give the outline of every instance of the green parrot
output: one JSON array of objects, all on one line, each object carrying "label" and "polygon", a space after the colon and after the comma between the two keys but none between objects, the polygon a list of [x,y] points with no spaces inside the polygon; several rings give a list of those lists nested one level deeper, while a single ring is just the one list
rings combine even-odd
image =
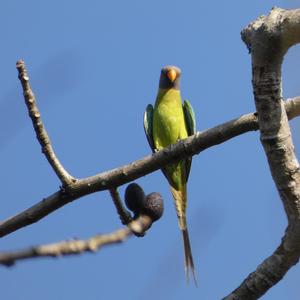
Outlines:
[{"label": "green parrot", "polygon": [[[151,104],[148,105],[144,114],[144,128],[148,142],[153,152],[158,151],[185,138],[196,133],[196,128],[195,115],[192,107],[188,101],[182,102],[180,91],[180,81],[181,71],[178,67],[172,66],[166,66],[162,68],[159,83],[159,88],[154,108]],[[187,281],[189,281],[189,274],[192,273],[196,286],[197,284],[193,259],[186,220],[187,194],[187,183],[191,166],[192,158],[190,157],[164,167],[162,170],[170,185],[170,188],[173,196],[180,229],[182,233],[184,247],[185,261],[185,270]]]}]

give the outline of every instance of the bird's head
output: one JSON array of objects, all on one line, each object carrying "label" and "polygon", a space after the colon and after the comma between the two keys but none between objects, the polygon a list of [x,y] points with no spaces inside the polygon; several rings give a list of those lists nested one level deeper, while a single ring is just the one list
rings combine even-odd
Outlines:
[{"label": "bird's head", "polygon": [[178,67],[174,66],[166,66],[162,68],[160,77],[159,86],[160,89],[169,89],[173,88],[174,89],[179,89],[180,87],[180,81],[181,71]]}]

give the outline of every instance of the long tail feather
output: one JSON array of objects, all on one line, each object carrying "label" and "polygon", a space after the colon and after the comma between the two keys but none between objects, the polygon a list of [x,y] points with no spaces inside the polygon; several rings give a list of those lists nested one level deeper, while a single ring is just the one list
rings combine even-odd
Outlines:
[{"label": "long tail feather", "polygon": [[187,282],[189,283],[189,275],[191,271],[193,278],[196,287],[198,287],[198,285],[195,270],[192,253],[191,248],[188,231],[187,228],[183,230],[182,229],[182,234],[184,246],[185,264],[185,270]]},{"label": "long tail feather", "polygon": [[179,226],[182,233],[184,249],[185,266],[185,270],[187,282],[189,282],[189,277],[191,272],[192,273],[193,279],[196,287],[198,286],[196,276],[194,264],[189,236],[186,221],[186,212],[187,198],[186,185],[184,185],[182,189],[183,190],[177,190],[171,186],[171,190],[174,200],[177,214],[179,223]]}]

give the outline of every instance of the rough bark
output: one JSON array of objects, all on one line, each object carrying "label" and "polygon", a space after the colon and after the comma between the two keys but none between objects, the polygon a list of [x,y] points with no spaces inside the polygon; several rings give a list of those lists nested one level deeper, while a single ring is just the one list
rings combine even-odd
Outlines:
[{"label": "rough bark", "polygon": [[300,253],[300,179],[299,164],[295,154],[289,124],[282,97],[281,76],[281,68],[284,56],[290,47],[300,42],[300,10],[285,10],[277,8],[273,8],[269,15],[260,17],[245,28],[242,32],[242,37],[251,53],[252,63],[252,80],[255,103],[258,115],[258,120],[260,132],[260,139],[266,154],[272,176],[284,206],[288,221],[288,226],[280,244],[273,254],[261,263],[255,271],[251,273],[237,289],[224,299],[228,300],[239,299],[257,299],[283,278],[287,271],[298,262]]}]

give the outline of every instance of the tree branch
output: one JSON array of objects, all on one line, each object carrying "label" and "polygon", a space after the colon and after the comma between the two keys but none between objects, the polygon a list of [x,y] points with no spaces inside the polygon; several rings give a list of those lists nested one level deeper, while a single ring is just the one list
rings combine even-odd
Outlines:
[{"label": "tree branch", "polygon": [[[86,195],[100,191],[107,190],[127,183],[157,170],[171,162],[175,161],[180,158],[190,157],[191,155],[195,155],[208,148],[222,143],[232,138],[247,132],[257,130],[258,126],[257,117],[255,113],[250,113],[217,126],[202,132],[198,132],[194,135],[190,137],[153,154],[124,166],[89,177],[77,180],[76,182],[54,193],[31,207],[0,223],[0,238],[23,227],[27,226],[36,222],[63,206]],[[290,119],[300,115],[300,96],[286,102],[285,106]]]},{"label": "tree branch", "polygon": [[110,190],[110,194],[112,198],[118,214],[123,225],[125,225],[131,222],[132,220],[132,218],[130,214],[126,209],[123,204],[118,191],[117,188],[113,188],[111,189]]},{"label": "tree branch", "polygon": [[56,156],[52,147],[50,139],[44,126],[41,117],[40,113],[37,106],[34,94],[29,83],[29,79],[25,65],[24,61],[19,60],[16,65],[19,75],[19,79],[21,83],[23,90],[24,99],[31,119],[36,133],[36,136],[42,148],[42,151],[46,157],[56,174],[59,178],[64,186],[69,185],[76,181],[64,168]]},{"label": "tree branch", "polygon": [[32,247],[17,251],[4,252],[0,252],[0,264],[7,266],[12,266],[19,260],[42,257],[55,257],[73,255],[78,255],[84,252],[95,252],[104,246],[119,243],[124,241],[133,234],[141,236],[152,224],[151,218],[146,216],[142,216],[137,219],[129,223],[127,227],[118,230],[109,234],[101,235],[96,235],[86,240],[72,240]]},{"label": "tree branch", "polygon": [[294,10],[285,10],[274,7],[268,16],[262,16],[242,30],[242,38],[247,45],[252,55],[252,61],[253,87],[256,107],[259,118],[260,138],[267,157],[272,176],[282,200],[288,220],[288,226],[281,243],[274,253],[259,265],[257,269],[248,276],[239,287],[223,299],[227,300],[242,299],[258,299],[279,281],[280,281],[289,269],[298,262],[300,254],[300,179],[299,164],[295,154],[288,119],[282,99],[281,80],[281,66],[285,54],[291,46],[300,42],[300,9]]}]

